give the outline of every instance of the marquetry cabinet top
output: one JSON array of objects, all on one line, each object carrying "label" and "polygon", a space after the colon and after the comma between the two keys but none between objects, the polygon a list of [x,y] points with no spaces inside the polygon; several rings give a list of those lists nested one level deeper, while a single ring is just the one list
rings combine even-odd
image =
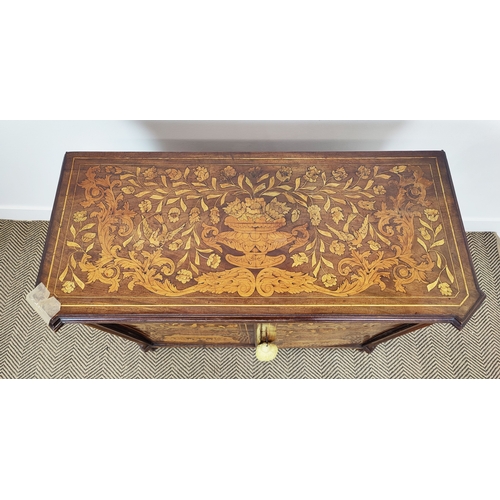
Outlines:
[{"label": "marquetry cabinet top", "polygon": [[62,304],[60,316],[68,320],[121,320],[127,317],[163,320],[320,320],[387,318],[452,322],[460,328],[484,298],[476,282],[444,151],[408,152],[313,153],[67,153],[64,160],[39,278]]}]

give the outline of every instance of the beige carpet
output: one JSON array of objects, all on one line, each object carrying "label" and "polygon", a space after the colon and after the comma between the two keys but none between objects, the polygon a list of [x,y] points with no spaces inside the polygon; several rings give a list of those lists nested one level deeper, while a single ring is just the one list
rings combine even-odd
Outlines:
[{"label": "beige carpet", "polygon": [[14,221],[0,220],[0,378],[218,378],[383,378],[500,378],[500,264],[496,233],[468,233],[468,239],[480,286],[487,296],[486,300],[461,332],[450,325],[438,324],[403,336],[378,346],[372,354],[342,349],[281,349],[276,359],[269,364],[256,361],[253,349],[235,348],[208,348],[198,347],[163,349],[145,353],[135,344],[112,335],[80,325],[66,325],[57,333],[51,332],[25,301],[25,295],[34,287],[48,225],[45,221]]}]

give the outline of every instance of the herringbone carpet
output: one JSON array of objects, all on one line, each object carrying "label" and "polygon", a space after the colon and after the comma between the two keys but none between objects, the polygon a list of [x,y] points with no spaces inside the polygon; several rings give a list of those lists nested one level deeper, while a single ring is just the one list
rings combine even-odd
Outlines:
[{"label": "herringbone carpet", "polygon": [[488,298],[461,332],[450,325],[438,324],[379,345],[371,355],[353,350],[331,349],[281,349],[276,359],[269,364],[256,361],[253,349],[192,347],[188,348],[166,349],[145,353],[135,344],[115,336],[80,325],[66,325],[57,333],[50,331],[25,301],[25,295],[34,287],[48,225],[45,221],[14,221],[0,220],[0,378],[218,378],[351,378],[436,378],[472,378],[477,379],[500,378],[500,264],[495,233],[468,233],[468,239],[481,288]]}]

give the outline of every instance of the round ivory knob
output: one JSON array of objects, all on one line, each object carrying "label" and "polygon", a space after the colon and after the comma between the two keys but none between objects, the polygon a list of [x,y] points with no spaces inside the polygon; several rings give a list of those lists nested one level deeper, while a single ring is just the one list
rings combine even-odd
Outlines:
[{"label": "round ivory knob", "polygon": [[261,343],[256,348],[256,358],[260,361],[269,361],[273,360],[276,356],[278,351],[278,347],[274,344],[266,343]]}]

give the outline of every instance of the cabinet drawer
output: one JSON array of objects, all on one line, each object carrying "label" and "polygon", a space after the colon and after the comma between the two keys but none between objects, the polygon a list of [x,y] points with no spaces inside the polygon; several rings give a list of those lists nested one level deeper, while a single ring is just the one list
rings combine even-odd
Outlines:
[{"label": "cabinet drawer", "polygon": [[[272,336],[266,340],[282,348],[297,347],[360,347],[374,339],[396,334],[400,331],[405,331],[426,325],[404,324],[397,322],[376,322],[344,321],[342,322],[313,322],[279,323],[272,325]],[[212,323],[131,323],[123,327],[146,336],[156,346],[208,345],[217,346],[235,346],[250,347],[256,344],[258,323],[242,323],[218,324]],[[267,339],[261,338],[261,342]]]},{"label": "cabinet drawer", "polygon": [[311,322],[303,323],[287,323],[277,325],[276,332],[276,340],[273,342],[279,347],[336,347],[359,346],[368,341],[375,336],[384,332],[400,326],[400,323],[362,322],[357,321],[353,322],[345,321],[347,322],[339,322],[315,323]]},{"label": "cabinet drawer", "polygon": [[250,324],[241,324],[233,323],[229,324],[197,323],[142,323],[127,325],[139,331],[148,337],[155,345],[162,346],[189,345],[240,346],[255,346],[254,326]]}]

